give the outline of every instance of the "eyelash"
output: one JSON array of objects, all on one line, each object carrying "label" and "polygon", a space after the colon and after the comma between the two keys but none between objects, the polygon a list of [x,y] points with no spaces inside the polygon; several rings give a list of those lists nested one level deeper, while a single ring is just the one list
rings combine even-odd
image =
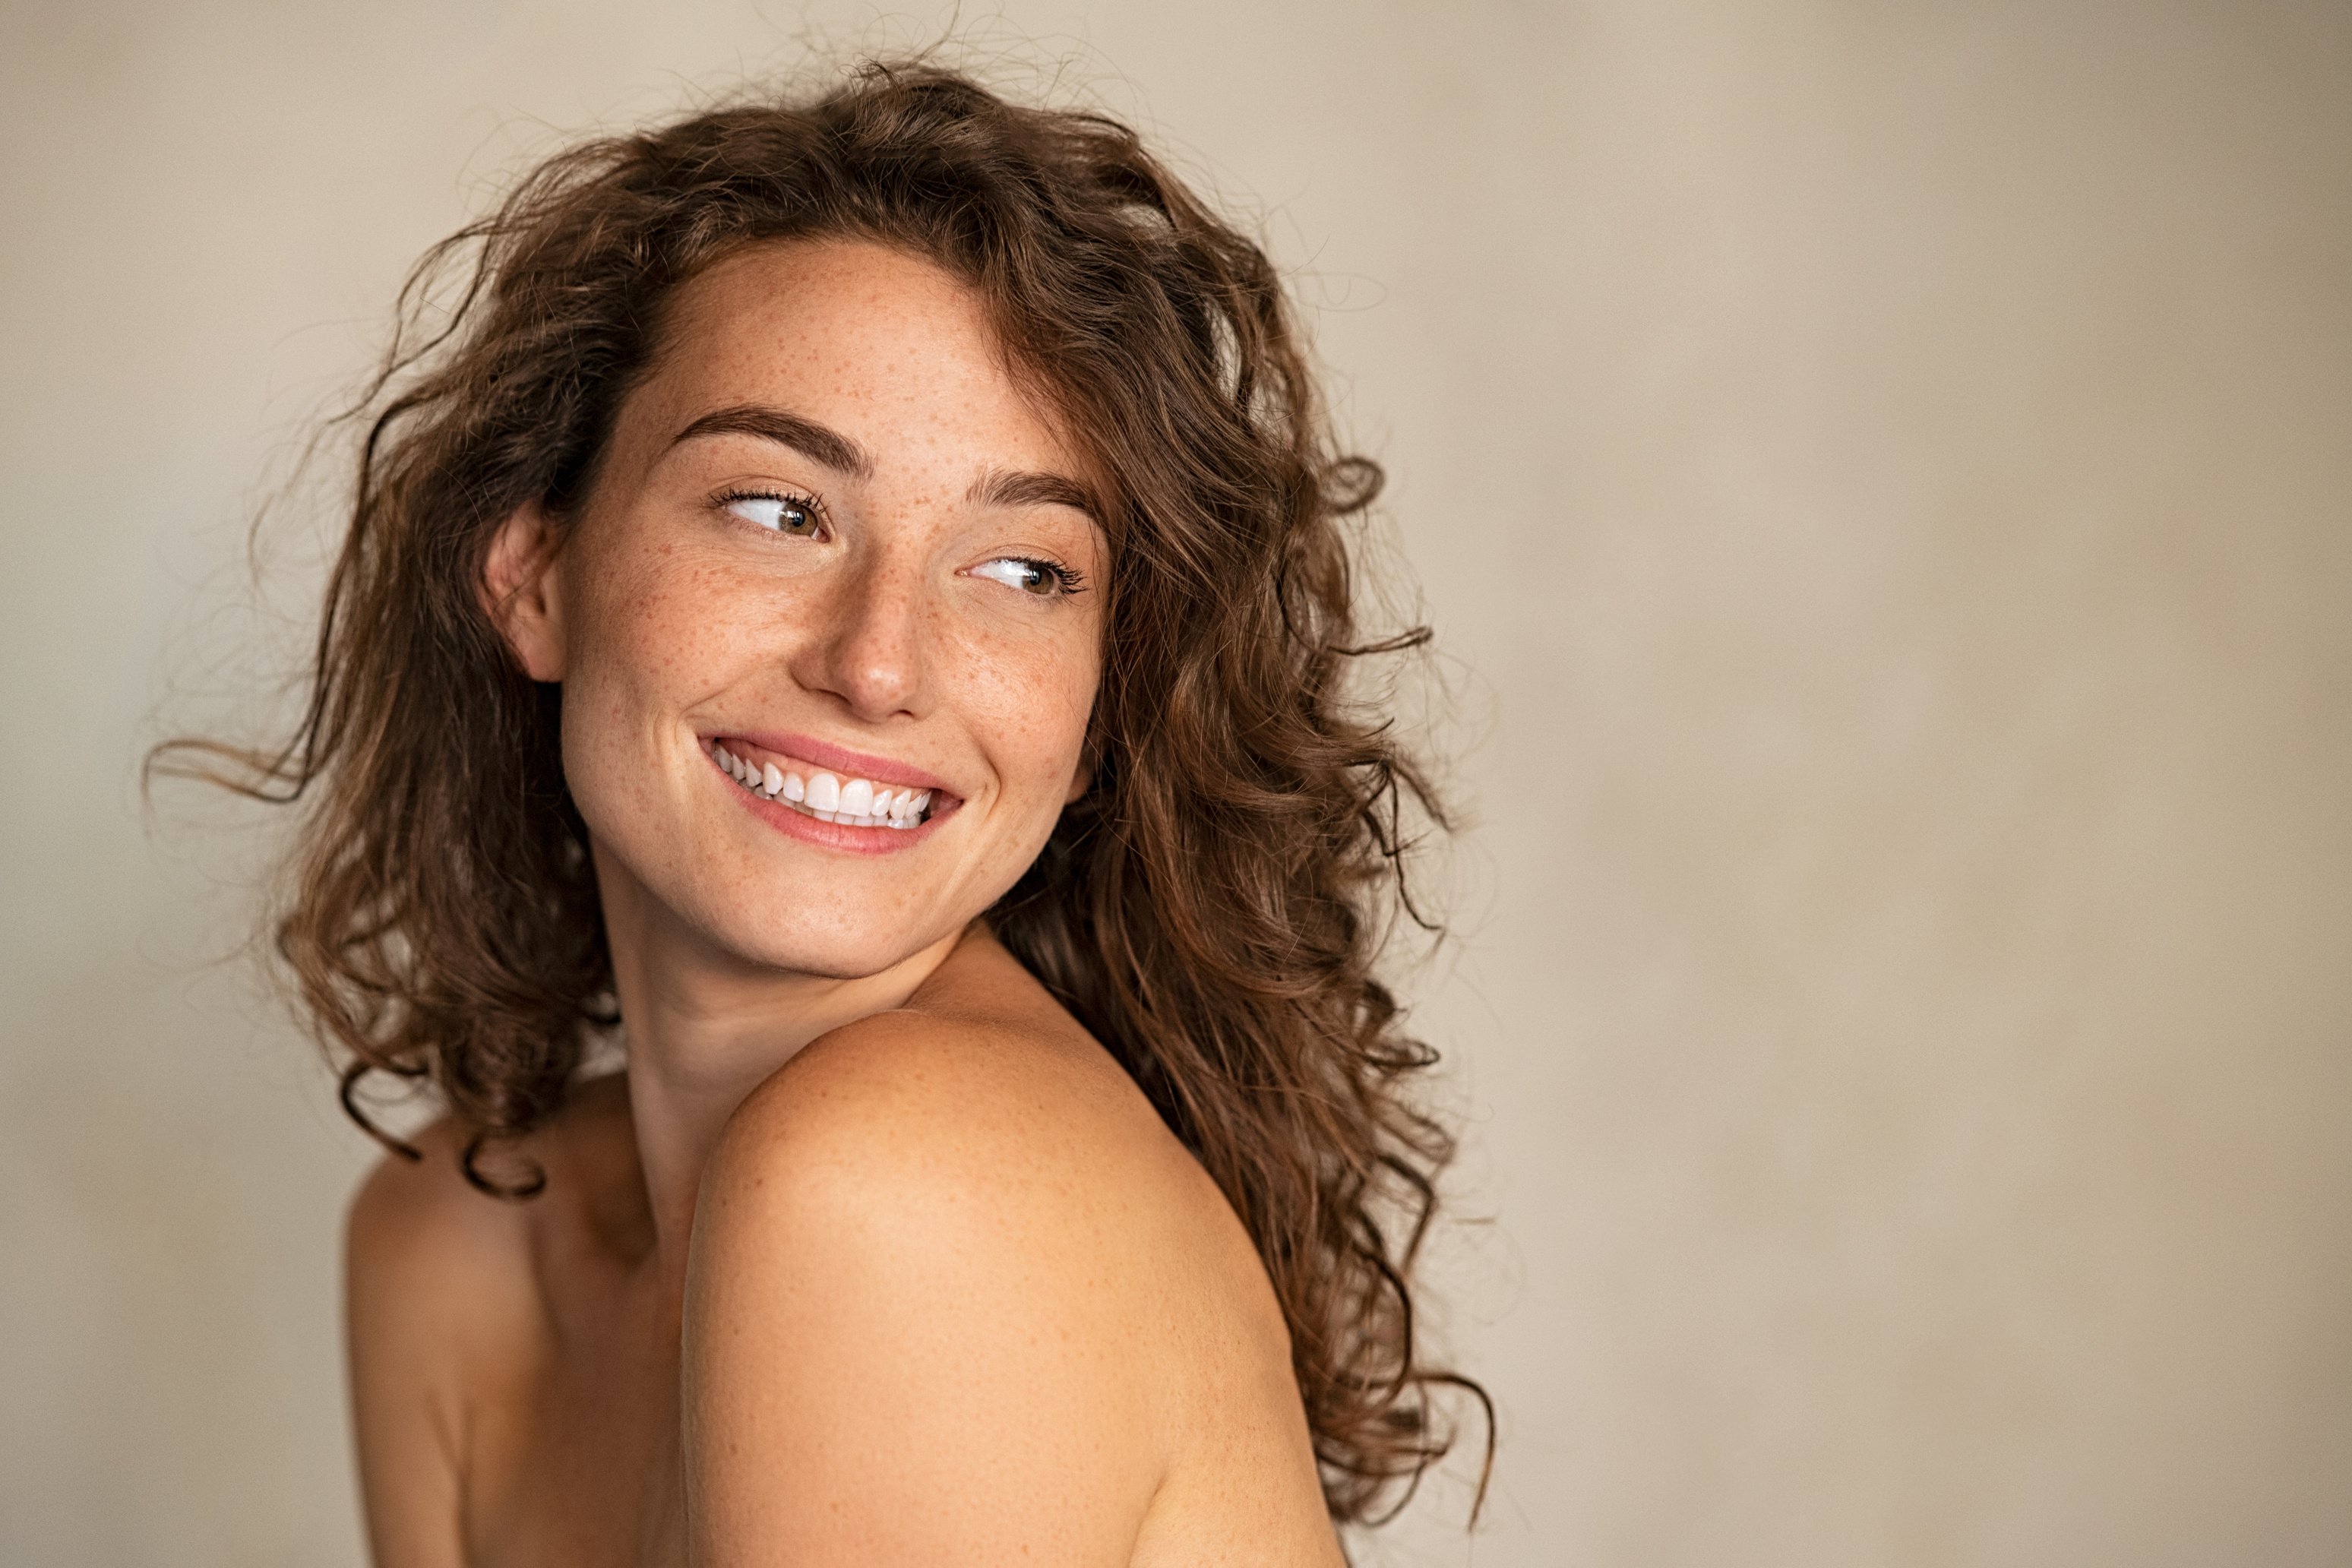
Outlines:
[{"label": "eyelash", "polygon": [[1037,568],[1057,581],[1060,586],[1057,597],[1074,595],[1085,591],[1085,577],[1079,570],[1045,558],[1023,556],[1008,556],[1000,558]]},{"label": "eyelash", "polygon": [[[720,494],[715,502],[721,511],[737,502],[746,500],[767,500],[807,511],[822,530],[830,532],[832,527],[822,500],[813,495],[783,489],[766,490],[733,489]],[[1060,586],[1055,597],[1070,597],[1085,591],[1085,574],[1077,569],[1046,558],[1017,555],[997,558],[1036,568],[1053,578]],[[746,521],[745,525],[764,532],[777,532]]]},{"label": "eyelash", "polygon": [[[747,500],[770,501],[808,512],[821,531],[830,534],[832,528],[828,513],[821,498],[803,492],[778,489],[732,489],[720,494],[716,500],[716,507],[722,512],[736,502]],[[780,531],[763,529],[745,519],[745,525],[762,532],[780,534]]]}]

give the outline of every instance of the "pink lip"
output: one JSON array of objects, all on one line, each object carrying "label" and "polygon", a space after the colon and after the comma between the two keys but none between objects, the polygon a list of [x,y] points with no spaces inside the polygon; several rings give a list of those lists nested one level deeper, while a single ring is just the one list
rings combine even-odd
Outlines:
[{"label": "pink lip", "polygon": [[[812,844],[857,854],[877,856],[910,848],[929,837],[962,805],[961,799],[949,792],[936,791],[933,810],[919,826],[904,829],[825,822],[779,801],[763,798],[740,786],[709,758],[713,773],[745,807],[779,832]],[[855,755],[830,748],[838,756]],[[892,778],[877,782],[898,783]]]},{"label": "pink lip", "polygon": [[936,776],[909,765],[831,744],[797,733],[748,731],[730,731],[703,736],[704,745],[735,737],[762,750],[811,763],[821,768],[877,783],[955,795],[952,786]]}]

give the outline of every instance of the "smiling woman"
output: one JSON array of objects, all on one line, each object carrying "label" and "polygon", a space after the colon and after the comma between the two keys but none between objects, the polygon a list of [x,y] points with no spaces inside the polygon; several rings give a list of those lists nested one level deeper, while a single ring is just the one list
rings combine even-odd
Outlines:
[{"label": "smiling woman", "polygon": [[[350,1335],[362,1477],[380,1563],[1318,1563],[1446,1446],[1430,1389],[1476,1386],[1427,1365],[1412,1337],[1411,1268],[1449,1142],[1404,1092],[1427,1060],[1371,967],[1398,882],[1400,814],[1427,793],[1344,675],[1360,647],[1342,518],[1371,499],[1377,470],[1332,453],[1272,268],[1113,122],[1013,105],[950,73],[880,66],[813,100],[750,103],[566,153],[427,260],[410,300],[469,267],[452,321],[396,345],[373,392],[350,532],[330,586],[308,719],[282,750],[194,747],[227,783],[310,806],[278,943],[353,1091],[373,1071],[430,1085],[447,1115],[391,1152],[351,1214]],[[588,1073],[593,1041],[616,1030],[625,1070]]]},{"label": "smiling woman", "polygon": [[[1105,542],[1051,416],[1013,381],[979,295],[931,260],[871,241],[783,237],[755,242],[679,285],[661,353],[619,408],[577,522],[567,530],[536,500],[516,509],[495,536],[485,571],[506,637],[530,679],[562,689],[564,782],[587,826],[604,923],[654,940],[677,919],[777,973],[874,976],[911,962],[917,973],[1031,865],[1083,779],[1079,762],[1098,680],[1103,596],[1080,585],[1101,575]],[[857,868],[793,854],[778,840],[866,859]]]}]

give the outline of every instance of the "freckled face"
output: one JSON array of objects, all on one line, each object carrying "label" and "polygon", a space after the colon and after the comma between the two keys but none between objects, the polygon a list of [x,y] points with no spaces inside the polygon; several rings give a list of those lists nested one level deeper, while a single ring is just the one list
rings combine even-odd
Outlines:
[{"label": "freckled face", "polygon": [[843,977],[875,973],[959,929],[1003,894],[1034,858],[1080,780],[1081,748],[1098,677],[1104,551],[1074,453],[1010,377],[976,296],[933,264],[871,244],[791,241],[737,254],[683,286],[653,374],[626,399],[593,492],[556,564],[566,774],[607,875],[625,874],[669,913],[722,948],[760,964]]}]

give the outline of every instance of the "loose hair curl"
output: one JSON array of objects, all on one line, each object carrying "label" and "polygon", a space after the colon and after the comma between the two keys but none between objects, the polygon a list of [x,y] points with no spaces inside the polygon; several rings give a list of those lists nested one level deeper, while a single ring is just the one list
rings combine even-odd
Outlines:
[{"label": "loose hair curl", "polygon": [[561,764],[556,694],[520,670],[481,605],[485,555],[499,521],[534,500],[564,527],[579,511],[621,401],[648,366],[675,288],[722,256],[756,242],[825,236],[877,241],[930,258],[978,291],[1014,365],[1097,457],[1109,489],[1107,645],[1088,743],[1093,782],[990,918],[998,936],[1119,1060],[1239,1211],[1280,1298],[1330,1512],[1340,1521],[1378,1521],[1452,1441],[1433,1390],[1484,1391],[1420,1355],[1411,1277],[1453,1142],[1406,1092],[1434,1054],[1402,1031],[1399,1005],[1371,970],[1391,912],[1412,916],[1399,862],[1411,820],[1444,820],[1423,772],[1344,687],[1353,659],[1419,645],[1426,631],[1361,644],[1346,520],[1375,499],[1381,470],[1334,450],[1282,286],[1264,253],[1192,195],[1126,126],[1097,114],[1017,106],[954,72],[920,63],[872,66],[812,99],[750,101],[574,148],[542,163],[495,211],[428,251],[404,289],[395,339],[352,417],[364,424],[349,529],[328,584],[303,716],[283,747],[259,751],[192,741],[202,773],[264,799],[310,802],[276,937],[314,1026],[342,1060],[342,1103],[375,1137],[415,1157],[370,1119],[354,1092],[377,1072],[431,1086],[474,1135],[464,1170],[484,1190],[523,1197],[544,1179],[503,1187],[475,1163],[486,1142],[526,1133],[559,1108],[598,1031],[615,1022],[598,893]]}]

